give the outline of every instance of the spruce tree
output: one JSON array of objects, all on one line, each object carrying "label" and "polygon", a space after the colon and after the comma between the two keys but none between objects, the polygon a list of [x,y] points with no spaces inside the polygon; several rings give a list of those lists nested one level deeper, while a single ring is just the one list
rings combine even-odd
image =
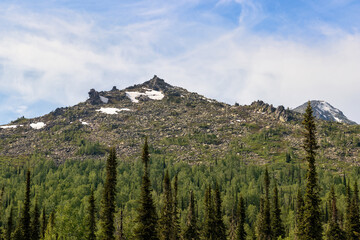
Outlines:
[{"label": "spruce tree", "polygon": [[14,225],[13,227],[13,208],[11,205],[10,212],[9,217],[8,217],[6,225],[6,232],[5,239],[7,240],[11,240],[12,233]]},{"label": "spruce tree", "polygon": [[187,219],[185,230],[183,236],[185,240],[200,240],[199,235],[197,223],[197,219],[195,209],[195,205],[194,194],[191,190],[190,195],[190,203],[189,203]]},{"label": "spruce tree", "polygon": [[236,239],[239,240],[246,240],[246,238],[247,234],[244,227],[246,219],[245,211],[245,204],[244,200],[242,196],[241,195],[239,199],[238,216],[238,223],[236,233]]},{"label": "spruce tree", "polygon": [[[23,240],[31,240],[31,226],[30,207],[30,172],[28,169],[26,176],[26,183],[25,194],[24,205],[21,218],[20,220],[20,224],[21,237]],[[20,235],[16,235],[19,236],[20,236]]]},{"label": "spruce tree", "polygon": [[40,227],[40,211],[39,209],[37,200],[36,199],[33,214],[33,219],[31,223],[31,239],[34,240],[39,240],[41,238]]},{"label": "spruce tree", "polygon": [[225,225],[223,221],[222,210],[222,203],[220,191],[218,184],[216,184],[214,199],[215,207],[215,221],[214,223],[215,227],[215,231],[216,239],[219,240],[226,240],[226,230]]},{"label": "spruce tree", "polygon": [[304,208],[302,224],[303,230],[302,238],[300,239],[313,240],[322,239],[322,227],[320,206],[321,200],[320,201],[319,191],[318,180],[315,163],[316,151],[318,147],[315,134],[316,132],[315,122],[312,109],[309,100],[304,116],[303,124],[305,128],[304,137],[303,147],[306,153],[306,159],[308,163],[308,168],[306,180],[306,188],[304,198]]},{"label": "spruce tree", "polygon": [[348,223],[347,221],[348,226],[346,227],[347,233],[347,238],[352,240],[355,239],[360,239],[360,226],[359,207],[359,203],[358,188],[357,183],[355,180],[354,186],[354,190],[351,196],[350,209],[349,207],[348,218]]},{"label": "spruce tree", "polygon": [[338,216],[338,212],[336,204],[336,197],[334,189],[334,186],[331,187],[329,203],[330,201],[330,216],[328,224],[328,228],[325,235],[327,240],[345,240],[346,238],[345,232],[340,228],[340,226]]},{"label": "spruce tree", "polygon": [[172,235],[174,230],[173,227],[173,200],[172,196],[171,185],[168,170],[167,170],[164,177],[163,184],[163,190],[164,188],[163,197],[163,206],[161,210],[161,216],[159,220],[159,229],[160,239],[163,240],[168,240],[172,239]]},{"label": "spruce tree", "polygon": [[95,231],[96,233],[96,222],[95,218],[96,210],[95,203],[94,192],[92,188],[91,191],[88,204],[89,204],[88,209],[87,229],[87,239],[90,240],[95,240],[96,238]]},{"label": "spruce tree", "polygon": [[281,217],[281,212],[279,200],[278,195],[278,190],[276,182],[275,182],[274,186],[274,190],[273,195],[274,193],[273,199],[272,218],[272,231],[274,239],[279,239],[277,238],[282,237],[282,239],[285,235],[285,231],[283,223]]},{"label": "spruce tree", "polygon": [[256,225],[256,233],[257,239],[261,240],[265,240],[266,238],[265,231],[265,227],[264,210],[264,200],[261,196],[260,201],[260,208],[259,212],[257,216]]},{"label": "spruce tree", "polygon": [[174,190],[173,209],[173,234],[172,239],[175,240],[179,240],[180,238],[180,221],[179,217],[178,200],[178,176],[176,173],[174,180]]},{"label": "spruce tree", "polygon": [[115,230],[114,221],[115,208],[116,186],[116,169],[117,165],[116,156],[116,152],[115,148],[111,148],[106,164],[106,176],[102,201],[102,207],[100,217],[100,235],[103,240],[111,240],[115,239],[114,234]]},{"label": "spruce tree", "polygon": [[203,234],[203,238],[206,239],[210,240],[214,240],[216,239],[215,226],[215,213],[213,203],[211,187],[210,186],[206,188],[205,192],[204,205],[204,209],[205,213],[204,215]]},{"label": "spruce tree", "polygon": [[48,221],[46,225],[46,229],[45,233],[44,240],[50,240],[57,239],[57,234],[55,232],[55,226],[56,228],[55,221],[55,211],[53,210],[50,215]]},{"label": "spruce tree", "polygon": [[136,239],[141,240],[155,240],[159,239],[157,231],[157,223],[158,219],[154,203],[152,197],[152,192],[150,179],[149,174],[149,160],[150,162],[149,156],[147,139],[146,137],[142,153],[142,161],[144,165],[144,171],[142,179],[140,200],[139,201],[139,207],[137,210],[138,215],[136,220],[137,224],[135,231],[135,235]]},{"label": "spruce tree", "polygon": [[45,206],[44,206],[42,211],[41,220],[41,238],[44,238],[45,236],[47,222],[46,215]]},{"label": "spruce tree", "polygon": [[260,212],[261,213],[259,217],[260,217],[258,224],[262,224],[260,225],[262,226],[258,225],[258,231],[259,239],[262,240],[271,240],[272,238],[271,220],[270,205],[270,198],[269,194],[270,180],[268,172],[268,171],[267,167],[265,170],[264,181],[264,185],[265,195],[263,199],[263,204],[262,208]]},{"label": "spruce tree", "polygon": [[304,234],[303,226],[303,222],[304,204],[303,197],[301,192],[300,187],[298,190],[296,202],[296,228],[295,233],[297,237],[297,239],[303,239],[303,232]]}]

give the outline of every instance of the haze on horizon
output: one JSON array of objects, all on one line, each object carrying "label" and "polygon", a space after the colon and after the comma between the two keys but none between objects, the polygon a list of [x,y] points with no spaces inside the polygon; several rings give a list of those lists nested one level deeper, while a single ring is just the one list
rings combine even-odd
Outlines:
[{"label": "haze on horizon", "polygon": [[248,104],[259,99],[272,104],[293,108],[309,100],[324,100],[343,111],[348,118],[360,123],[360,113],[356,105],[360,100],[360,64],[360,2],[355,0],[286,1],[244,0],[193,0],[163,1],[127,0],[121,1],[69,0],[47,1],[3,0],[0,5],[0,124],[5,124],[21,116],[29,118],[42,115],[59,107],[73,105],[86,100],[89,89],[110,90],[113,85],[120,89],[148,80],[155,74],[172,84],[230,104]]}]

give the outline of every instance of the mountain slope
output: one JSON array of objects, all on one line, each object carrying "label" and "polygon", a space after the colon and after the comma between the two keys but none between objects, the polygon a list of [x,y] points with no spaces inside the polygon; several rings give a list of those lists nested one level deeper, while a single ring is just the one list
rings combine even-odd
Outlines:
[{"label": "mountain slope", "polygon": [[[44,116],[32,119],[21,118],[0,129],[0,162],[23,162],[34,154],[46,157],[60,163],[68,159],[103,158],[108,146],[115,146],[120,159],[132,161],[137,157],[144,137],[148,135],[152,152],[161,153],[168,159],[195,164],[215,161],[227,157],[234,157],[244,162],[260,164],[273,161],[284,161],[289,154],[293,160],[302,158],[301,137],[301,114],[285,109],[282,105],[276,108],[259,100],[247,106],[233,106],[213,100],[179,87],[172,86],[156,76],[147,82],[120,90],[115,87],[109,91],[90,90],[89,99],[72,107],[60,108]],[[340,155],[343,162],[356,163],[360,152],[359,127],[322,121],[318,121],[318,126],[323,159],[338,160]]]},{"label": "mountain slope", "polygon": [[[310,102],[312,109],[313,107],[314,116],[320,119],[328,121],[332,121],[337,122],[349,124],[356,124],[355,122],[350,120],[338,109],[334,107],[325,101],[313,100],[311,101]],[[307,103],[305,103],[300,106],[294,109],[292,110],[304,114],[307,106]]]}]

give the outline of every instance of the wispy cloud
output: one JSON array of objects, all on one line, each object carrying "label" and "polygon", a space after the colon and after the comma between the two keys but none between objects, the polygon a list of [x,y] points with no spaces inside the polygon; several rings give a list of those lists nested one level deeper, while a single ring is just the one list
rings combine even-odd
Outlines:
[{"label": "wispy cloud", "polygon": [[[128,2],[120,9],[116,17],[111,9],[105,11],[108,15],[75,9],[62,8],[49,11],[34,11],[25,7],[11,6],[1,11],[0,44],[0,97],[5,95],[0,103],[1,115],[0,122],[4,123],[14,116],[36,116],[50,110],[55,106],[65,106],[75,104],[86,99],[88,90],[94,87],[101,90],[110,89],[114,84],[121,88],[144,81],[156,74],[173,84],[231,103],[237,102],[247,104],[254,100],[261,99],[273,104],[294,107],[310,99],[323,99],[342,109],[351,118],[360,122],[360,113],[354,111],[352,102],[359,102],[360,72],[356,64],[360,61],[360,35],[355,31],[350,32],[340,26],[316,20],[311,27],[324,37],[316,41],[311,42],[311,36],[288,35],[255,30],[271,15],[261,1],[239,0],[215,1],[210,5],[205,1],[188,1],[184,0],[162,4],[158,1],[148,1]],[[230,3],[239,5],[241,10],[236,16],[237,21],[236,25],[227,25],[225,16],[216,12],[220,5],[224,7]],[[42,105],[41,110],[34,107]],[[50,109],[43,107],[47,103]]]}]

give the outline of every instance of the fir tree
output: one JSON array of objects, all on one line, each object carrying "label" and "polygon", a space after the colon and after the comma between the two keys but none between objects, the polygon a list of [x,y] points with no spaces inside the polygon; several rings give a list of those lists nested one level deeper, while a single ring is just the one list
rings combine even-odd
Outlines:
[{"label": "fir tree", "polygon": [[301,192],[300,187],[298,190],[296,202],[296,228],[295,233],[297,237],[297,239],[303,239],[303,232],[304,234],[303,226],[303,222],[304,204],[303,197]]},{"label": "fir tree", "polygon": [[163,206],[161,212],[161,216],[159,220],[159,227],[160,239],[163,240],[170,240],[172,236],[173,230],[173,203],[171,187],[169,175],[168,171],[167,170],[164,177],[163,186],[164,191],[163,194]]},{"label": "fir tree", "polygon": [[88,212],[87,231],[87,239],[90,240],[95,240],[96,238],[95,231],[96,233],[96,222],[95,217],[96,211],[94,193],[93,188],[90,195],[88,204],[89,204],[88,208]]},{"label": "fir tree", "polygon": [[6,232],[5,239],[7,240],[11,240],[12,233],[14,225],[13,227],[13,208],[11,205],[10,212],[9,217],[8,217],[6,225]]},{"label": "fir tree", "polygon": [[264,181],[265,195],[263,199],[263,204],[260,217],[261,219],[258,221],[261,226],[258,225],[258,231],[259,239],[262,240],[271,240],[272,236],[271,222],[270,205],[269,189],[270,185],[270,180],[268,172],[268,171],[267,167],[265,171]]},{"label": "fir tree", "polygon": [[328,228],[326,232],[326,239],[329,240],[346,240],[345,233],[340,227],[338,217],[338,212],[336,204],[336,197],[334,189],[334,186],[332,186],[330,193],[330,199],[329,199],[331,211],[330,212],[330,216],[328,224]]},{"label": "fir tree", "polygon": [[355,180],[354,186],[354,190],[351,196],[351,199],[350,206],[347,218],[348,218],[346,230],[347,230],[347,238],[352,240],[355,239],[360,239],[360,226],[359,207],[359,203],[358,188],[357,183]]},{"label": "fir tree", "polygon": [[214,240],[216,239],[215,226],[215,218],[213,202],[211,191],[211,186],[207,187],[205,191],[204,206],[205,213],[204,215],[203,234],[203,238],[206,239],[210,240]]},{"label": "fir tree", "polygon": [[279,239],[277,238],[282,237],[282,239],[285,235],[285,231],[281,217],[281,212],[278,195],[278,190],[276,182],[275,182],[273,195],[274,194],[273,198],[272,225],[272,231],[274,239]]},{"label": "fir tree", "polygon": [[[20,224],[21,238],[24,240],[31,240],[31,226],[30,207],[30,172],[28,169],[26,176],[26,185],[25,194],[24,205],[21,218],[20,220]],[[19,233],[17,233],[17,236],[20,236]]]},{"label": "fir tree", "polygon": [[179,217],[178,200],[178,176],[176,173],[174,180],[174,191],[173,210],[173,234],[172,239],[175,240],[179,240],[180,238],[180,221]]},{"label": "fir tree", "polygon": [[100,217],[101,221],[100,222],[100,235],[102,239],[107,240],[111,240],[115,239],[114,234],[115,230],[114,221],[115,206],[116,188],[116,174],[117,176],[116,169],[117,165],[116,156],[116,152],[115,148],[111,148],[107,161],[106,166],[106,176],[102,201],[102,207]]},{"label": "fir tree", "polygon": [[215,223],[214,221],[216,238],[218,240],[226,240],[226,230],[225,225],[223,221],[222,210],[222,203],[220,191],[218,184],[216,184],[214,199],[215,207]]},{"label": "fir tree", "polygon": [[136,239],[141,240],[154,240],[158,239],[157,228],[157,221],[158,219],[154,203],[152,197],[152,193],[151,184],[149,176],[149,160],[150,162],[149,156],[147,139],[146,137],[145,141],[142,154],[142,161],[144,165],[144,171],[142,179],[141,192],[139,203],[139,208],[137,209],[138,215],[136,220],[137,224],[135,231],[135,235]]},{"label": "fir tree", "polygon": [[48,221],[46,225],[46,229],[45,233],[44,240],[52,240],[57,239],[57,236],[55,232],[55,211],[52,211],[49,217]]},{"label": "fir tree", "polygon": [[195,211],[195,205],[194,194],[191,190],[190,197],[190,201],[188,211],[187,220],[185,230],[183,235],[185,240],[199,240],[199,236],[197,224],[197,219]]},{"label": "fir tree", "polygon": [[45,206],[44,206],[42,211],[41,220],[41,238],[44,238],[45,236],[47,222],[46,215]]},{"label": "fir tree", "polygon": [[39,240],[41,238],[40,233],[40,211],[39,209],[37,200],[36,199],[33,214],[33,219],[31,225],[31,239],[34,240]]},{"label": "fir tree", "polygon": [[245,205],[244,200],[242,196],[241,195],[239,199],[238,216],[238,221],[236,233],[236,239],[239,240],[246,240],[246,237],[247,235],[244,227],[246,219],[245,212]]},{"label": "fir tree", "polygon": [[259,212],[257,216],[256,225],[256,233],[257,239],[262,240],[266,239],[265,232],[265,227],[264,210],[264,200],[261,196],[260,201],[260,208]]},{"label": "fir tree", "polygon": [[322,239],[322,227],[320,205],[320,199],[319,192],[318,179],[315,164],[316,151],[318,147],[316,140],[316,131],[315,122],[312,109],[309,101],[304,117],[303,124],[305,128],[304,137],[303,147],[306,153],[306,159],[308,163],[307,180],[306,185],[306,189],[304,197],[304,210],[302,224],[303,234],[301,234],[302,238],[300,239],[313,240]]}]

